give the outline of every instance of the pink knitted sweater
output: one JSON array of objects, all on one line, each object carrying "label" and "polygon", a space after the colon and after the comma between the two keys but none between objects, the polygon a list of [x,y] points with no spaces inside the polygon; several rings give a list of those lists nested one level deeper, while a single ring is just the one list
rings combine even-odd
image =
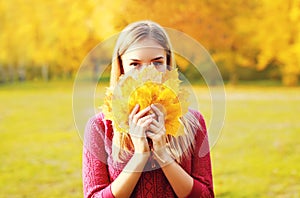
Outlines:
[{"label": "pink knitted sweater", "polygon": [[[119,163],[113,162],[112,155],[112,143],[113,131],[111,121],[105,120],[103,114],[99,114],[91,118],[86,127],[83,151],[83,167],[82,171],[83,181],[84,197],[88,198],[109,197],[114,197],[111,191],[111,182],[113,182],[121,172],[126,163]],[[200,123],[202,129],[197,130],[195,137],[196,144],[193,155],[190,157],[185,157],[180,164],[185,171],[193,177],[194,181],[192,190],[188,197],[214,197],[212,177],[210,155],[208,142],[206,134],[206,128],[204,120],[202,116],[198,111],[190,110],[196,116]],[[143,172],[140,177],[139,181],[136,185],[131,197],[136,197],[147,198],[154,197],[158,198],[162,197],[171,198],[176,196],[170,184],[161,169],[156,167],[152,170]],[[203,150],[203,145],[206,146],[207,154],[203,156],[199,155],[200,149]],[[153,163],[154,159],[149,159],[149,163],[145,166],[149,166],[147,170],[151,169],[149,164]]]}]

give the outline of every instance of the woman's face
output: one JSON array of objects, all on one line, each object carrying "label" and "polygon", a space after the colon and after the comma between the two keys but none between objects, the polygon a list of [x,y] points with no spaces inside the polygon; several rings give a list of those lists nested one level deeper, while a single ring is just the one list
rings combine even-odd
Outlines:
[{"label": "woman's face", "polygon": [[129,47],[126,51],[121,57],[122,62],[124,71],[124,74],[132,69],[137,69],[139,70],[146,66],[151,65],[155,66],[157,70],[163,72],[167,70],[166,64],[167,58],[165,49],[160,45],[151,39],[144,39],[138,42],[137,42]]}]

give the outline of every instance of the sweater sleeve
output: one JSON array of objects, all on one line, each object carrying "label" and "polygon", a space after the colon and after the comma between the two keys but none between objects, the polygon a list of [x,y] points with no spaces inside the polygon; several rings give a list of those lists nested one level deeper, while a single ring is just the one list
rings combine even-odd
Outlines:
[{"label": "sweater sleeve", "polygon": [[196,116],[200,123],[201,128],[198,129],[196,133],[195,140],[196,141],[194,153],[192,160],[192,171],[191,175],[194,179],[192,191],[190,193],[188,197],[193,198],[203,197],[207,198],[210,197],[214,197],[213,185],[210,154],[209,147],[209,145],[207,133],[205,122],[202,115],[198,112],[194,112],[195,117]]},{"label": "sweater sleeve", "polygon": [[105,138],[104,127],[102,128],[99,122],[103,122],[95,117],[90,119],[86,126],[84,138],[83,154],[82,165],[82,169],[83,189],[85,198],[112,198],[114,197],[111,191],[111,188],[109,176],[108,169],[106,161],[107,159],[107,155],[105,151],[105,144],[104,142]]}]

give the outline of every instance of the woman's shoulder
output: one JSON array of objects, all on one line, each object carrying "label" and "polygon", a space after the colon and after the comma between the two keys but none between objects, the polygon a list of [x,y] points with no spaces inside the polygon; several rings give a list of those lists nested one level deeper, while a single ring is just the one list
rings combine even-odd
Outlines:
[{"label": "woman's shoulder", "polygon": [[97,159],[103,162],[106,162],[107,155],[107,151],[110,147],[112,140],[112,131],[110,127],[110,121],[106,120],[105,119],[104,115],[102,113],[98,113],[89,118],[88,122],[87,122],[84,134],[84,140],[83,140],[85,151],[90,153]]},{"label": "woman's shoulder", "polygon": [[105,118],[104,114],[101,112],[100,112],[89,118],[89,119],[86,126],[86,132],[92,131],[96,131],[97,133],[101,133],[102,135],[109,136],[109,138],[112,134],[112,130],[111,121],[106,119]]},{"label": "woman's shoulder", "polygon": [[102,112],[100,112],[96,114],[89,118],[89,119],[88,123],[98,126],[104,127],[105,125],[110,124],[111,124],[111,121],[106,119],[105,116]]},{"label": "woman's shoulder", "polygon": [[193,109],[189,109],[189,111],[196,119],[199,125],[198,126],[195,134],[196,150],[198,150],[198,156],[203,157],[209,154],[210,150],[209,143],[208,134],[204,118],[201,112],[197,110]]},{"label": "woman's shoulder", "polygon": [[201,112],[198,110],[191,108],[189,108],[188,111],[199,121],[200,125],[205,127],[205,120]]},{"label": "woman's shoulder", "polygon": [[190,118],[189,117],[190,122],[189,122],[194,129],[194,133],[197,140],[198,137],[202,143],[203,139],[204,138],[207,136],[207,130],[205,121],[203,116],[201,112],[200,111],[195,109],[189,108]]}]

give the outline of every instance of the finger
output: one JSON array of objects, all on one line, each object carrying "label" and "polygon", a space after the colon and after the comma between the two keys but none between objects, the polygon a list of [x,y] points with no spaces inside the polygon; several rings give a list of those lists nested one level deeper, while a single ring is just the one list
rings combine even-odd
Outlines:
[{"label": "finger", "polygon": [[142,118],[140,118],[137,122],[137,126],[144,126],[144,123],[147,122],[148,124],[148,122],[152,123],[153,119],[152,116],[146,116]]},{"label": "finger", "polygon": [[157,107],[153,104],[151,104],[151,109],[154,110],[155,113],[159,116],[163,116],[163,114],[158,107]]},{"label": "finger", "polygon": [[134,127],[134,129],[130,131],[130,135],[131,134],[136,137],[145,137],[145,131],[148,130],[149,126],[151,123],[153,119],[154,118],[149,117],[151,118],[149,118],[143,122],[141,124],[138,120],[137,127]]},{"label": "finger", "polygon": [[145,135],[146,133],[146,137],[150,138],[151,140],[154,139],[154,138],[156,134],[149,130],[147,131],[146,131]]},{"label": "finger", "polygon": [[140,124],[144,122],[149,119],[151,119],[151,121],[155,119],[152,119],[156,116],[153,114],[149,115],[148,115],[139,119],[137,123]]},{"label": "finger", "polygon": [[142,127],[143,130],[143,134],[146,130],[148,130],[149,127],[152,121],[152,118],[147,120],[146,121],[139,125]]},{"label": "finger", "polygon": [[159,123],[161,122],[159,122],[155,119],[153,119],[152,124],[159,129],[163,129],[164,127],[164,122]]},{"label": "finger", "polygon": [[160,108],[158,108],[153,104],[152,103],[151,108],[155,113],[158,117],[158,120],[161,124],[164,120],[164,114],[158,109]]},{"label": "finger", "polygon": [[151,125],[152,120],[150,119],[146,120],[143,123],[139,124],[138,123],[138,127],[134,127],[133,130],[132,129],[129,133],[135,137],[139,137],[139,138],[147,136],[145,134],[146,129],[147,130],[148,130],[150,123]]},{"label": "finger", "polygon": [[132,120],[134,115],[136,114],[139,108],[139,104],[136,104],[132,111],[131,112],[129,116],[129,120]]},{"label": "finger", "polygon": [[159,123],[156,119],[153,119],[152,125],[153,124],[157,127],[158,127],[163,124]]},{"label": "finger", "polygon": [[153,133],[159,133],[159,127],[156,126],[152,124],[149,125],[149,130]]},{"label": "finger", "polygon": [[151,107],[150,109],[150,106],[147,107],[139,112],[133,116],[133,119],[135,122],[142,117],[149,111],[150,111]]},{"label": "finger", "polygon": [[152,122],[149,127],[149,131],[150,129],[151,131],[156,133],[157,134],[161,134],[159,133],[163,134],[166,134],[166,131],[164,126],[160,126],[158,127],[154,125],[153,124]]}]

